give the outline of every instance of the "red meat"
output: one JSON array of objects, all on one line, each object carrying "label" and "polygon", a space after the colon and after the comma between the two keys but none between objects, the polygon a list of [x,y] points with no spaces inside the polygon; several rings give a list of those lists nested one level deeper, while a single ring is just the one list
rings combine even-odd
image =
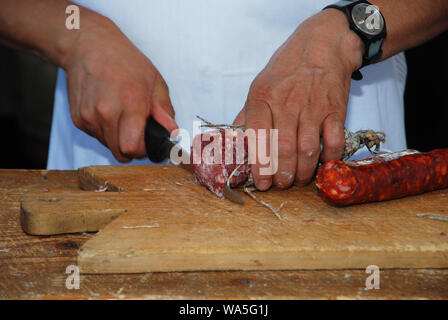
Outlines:
[{"label": "red meat", "polygon": [[407,150],[399,152],[379,155],[366,159],[346,162],[333,160],[325,163],[319,168],[316,178],[316,184],[322,196],[332,204],[341,205],[346,205],[400,198],[405,196],[418,194],[448,187],[448,149],[439,149],[426,153],[420,153],[414,150]]},{"label": "red meat", "polygon": [[[209,131],[199,135],[194,138],[191,155],[191,159],[193,166],[195,177],[198,183],[204,186],[217,195],[222,198],[224,186],[232,172],[239,166],[239,167],[230,180],[230,187],[236,187],[242,185],[248,180],[250,173],[250,165],[243,161],[247,158],[247,139],[244,139],[242,130],[224,129]],[[212,148],[212,143],[218,148]],[[239,152],[239,157],[236,156]]]}]

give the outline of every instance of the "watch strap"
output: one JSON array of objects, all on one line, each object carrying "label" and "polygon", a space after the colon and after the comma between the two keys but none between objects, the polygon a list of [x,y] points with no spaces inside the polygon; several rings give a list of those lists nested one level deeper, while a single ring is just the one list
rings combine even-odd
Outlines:
[{"label": "watch strap", "polygon": [[354,31],[361,38],[365,45],[365,51],[362,58],[362,63],[361,67],[352,74],[352,79],[356,80],[360,80],[363,78],[362,74],[359,69],[376,61],[381,57],[382,53],[381,47],[385,37],[379,38],[378,40],[367,43],[366,39],[364,39],[354,25],[353,21],[351,19],[351,9],[356,5],[362,3],[373,5],[367,1],[360,1],[340,0],[333,4],[326,6],[323,10],[330,8],[338,9],[346,14],[349,23],[350,29]]}]

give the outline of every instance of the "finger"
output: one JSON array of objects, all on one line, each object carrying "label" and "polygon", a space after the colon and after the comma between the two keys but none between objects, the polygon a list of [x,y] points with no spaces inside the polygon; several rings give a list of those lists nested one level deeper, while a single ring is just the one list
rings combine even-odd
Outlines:
[{"label": "finger", "polygon": [[244,107],[239,113],[235,119],[233,123],[235,125],[244,125],[245,123],[245,117],[246,111]]},{"label": "finger", "polygon": [[321,154],[321,161],[324,162],[331,160],[340,160],[345,146],[344,125],[344,118],[346,117],[337,113],[332,113],[325,118],[322,127],[322,134],[323,150]]},{"label": "finger", "polygon": [[120,148],[118,131],[119,131],[118,127],[121,115],[120,110],[120,107],[116,105],[118,100],[112,99],[108,102],[97,102],[96,105],[97,116],[99,120],[102,131],[105,144],[110,150],[116,159],[121,162],[129,162],[132,158],[125,155],[121,152]]},{"label": "finger", "polygon": [[178,126],[174,119],[166,110],[166,104],[163,103],[159,101],[155,101],[154,103],[153,101],[153,106],[151,112],[151,114],[155,121],[157,122],[164,127],[167,131],[171,133],[173,130],[178,129]]},{"label": "finger", "polygon": [[72,120],[76,127],[91,136],[97,139],[102,144],[107,147],[106,141],[104,137],[103,127],[102,126],[95,108],[96,102],[94,98],[98,92],[98,88],[87,85],[88,81],[78,73],[73,76],[68,72],[67,78],[67,82],[69,98],[70,113],[72,118]]},{"label": "finger", "polygon": [[[260,163],[260,151],[259,149],[261,144],[267,148],[264,150],[270,150],[270,129],[272,129],[272,117],[271,110],[267,103],[263,102],[254,102],[248,101],[246,106],[245,123],[246,131],[251,129],[255,130],[256,141],[249,141],[249,143],[256,143],[256,146],[252,146],[252,150],[256,150],[256,153],[250,152],[249,155],[249,163],[251,163],[251,170],[255,185],[259,190],[263,191],[269,189],[272,184],[272,174],[263,174],[267,167],[269,167],[269,163],[264,165]],[[265,134],[265,142],[260,139],[260,130],[264,130]]]},{"label": "finger", "polygon": [[126,163],[132,160],[132,158],[133,157],[124,155],[121,151],[120,148],[118,136],[118,125],[112,127],[107,125],[106,124],[103,128],[104,132],[104,138],[106,142],[107,147],[109,148],[113,155],[119,162]]},{"label": "finger", "polygon": [[90,95],[88,90],[81,98],[81,104],[78,110],[78,115],[80,118],[82,125],[82,130],[91,136],[96,138],[98,140],[105,146],[104,133],[102,127],[98,118],[98,115],[95,108],[95,102],[93,99],[91,93]]},{"label": "finger", "polygon": [[312,178],[318,162],[320,151],[320,122],[316,119],[301,117],[299,121],[298,132],[298,152],[296,178],[296,182],[299,186],[306,185]]},{"label": "finger", "polygon": [[174,110],[170,101],[168,88],[165,82],[158,74],[154,84],[150,102],[145,95],[137,95],[136,99],[132,99],[134,105],[141,106],[137,108],[124,108],[119,121],[119,145],[121,153],[128,157],[133,157],[142,158],[146,156],[145,135],[145,129],[148,117],[151,114],[157,122],[166,128],[170,132],[178,128],[174,120]]},{"label": "finger", "polygon": [[80,109],[82,104],[85,99],[85,93],[83,94],[83,90],[81,90],[83,83],[86,83],[85,79],[81,79],[84,81],[81,81],[80,76],[76,77],[77,73],[75,76],[72,76],[72,73],[67,73],[67,87],[69,103],[71,117],[74,124],[78,129],[83,130],[81,118],[80,113]]},{"label": "finger", "polygon": [[274,129],[278,129],[278,155],[277,159],[273,158],[273,161],[278,162],[273,166],[277,168],[277,172],[274,174],[273,183],[276,186],[282,189],[286,189],[294,182],[297,165],[297,134],[298,114],[284,111],[277,109],[279,112],[274,113],[273,119]]},{"label": "finger", "polygon": [[174,130],[178,128],[178,126],[175,121],[175,111],[172,105],[171,100],[169,96],[169,91],[168,87],[166,83],[160,75],[158,75],[154,88],[152,99],[152,103],[151,114],[155,120],[169,131],[170,133]]},{"label": "finger", "polygon": [[126,109],[121,115],[118,125],[118,139],[120,152],[127,158],[131,158],[135,157],[142,158],[146,156],[146,151],[144,138],[144,134],[146,123],[147,115],[144,113],[140,113],[126,112]]}]

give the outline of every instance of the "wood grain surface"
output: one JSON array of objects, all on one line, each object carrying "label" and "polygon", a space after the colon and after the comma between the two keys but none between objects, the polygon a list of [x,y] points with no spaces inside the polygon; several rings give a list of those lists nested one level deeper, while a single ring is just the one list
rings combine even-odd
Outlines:
[{"label": "wood grain surface", "polygon": [[[448,215],[448,204],[447,189],[422,195],[396,200],[340,208],[329,205],[319,197],[313,185],[301,188],[294,187],[284,191],[271,190],[257,195],[278,209],[283,204],[281,212],[282,220],[277,219],[272,212],[246,196],[246,204],[242,206],[220,199],[205,189],[195,184],[189,173],[175,167],[159,166],[101,166],[81,169],[79,173],[81,186],[87,189],[95,189],[106,184],[116,190],[143,192],[147,201],[136,201],[134,193],[121,192],[120,196],[126,205],[126,212],[102,229],[100,233],[85,244],[79,251],[78,263],[84,273],[102,273],[219,270],[275,270],[364,268],[372,264],[384,268],[448,268],[448,243],[446,235],[448,223],[418,216],[422,214],[434,214]],[[94,204],[100,209],[106,207],[102,201]]]},{"label": "wood grain surface", "polygon": [[[81,274],[79,291],[66,289],[65,282],[67,277],[66,268],[77,263],[77,251],[93,234],[70,234],[54,236],[31,236],[24,233],[20,225],[20,199],[30,192],[44,194],[78,189],[78,182],[75,171],[0,170],[0,299],[76,299],[139,298],[154,299],[158,298],[173,299],[185,298],[190,299],[230,299],[234,298],[247,299],[448,299],[448,269],[381,269],[381,288],[377,290],[365,290],[365,282],[367,275],[364,270],[315,270],[281,271],[182,272],[129,274]],[[440,233],[447,229],[444,223],[438,223]]]},{"label": "wood grain surface", "polygon": [[91,192],[65,192],[39,193],[30,193],[25,195],[21,201],[21,221],[22,229],[27,233],[31,235],[51,235],[82,232],[94,232],[103,228],[120,215],[126,211],[126,204],[118,193],[112,192],[99,193]]}]

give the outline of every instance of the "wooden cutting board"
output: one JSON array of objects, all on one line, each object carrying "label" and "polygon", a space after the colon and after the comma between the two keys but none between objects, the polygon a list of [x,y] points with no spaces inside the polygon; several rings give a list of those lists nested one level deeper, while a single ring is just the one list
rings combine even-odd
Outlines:
[{"label": "wooden cutting board", "polygon": [[[313,185],[301,188],[293,187],[285,191],[258,192],[257,196],[278,209],[283,202],[280,220],[269,210],[247,196],[245,205],[238,205],[221,199],[195,183],[191,175],[179,168],[168,166],[99,166],[79,169],[80,188],[91,191],[29,194],[22,201],[22,226],[27,233],[48,234],[101,230],[79,250],[78,265],[83,273],[122,273],[203,270],[267,270],[365,268],[369,265],[376,265],[380,268],[448,268],[448,221],[430,219],[438,216],[448,217],[448,189],[422,195],[378,203],[358,205],[344,208],[334,207],[324,202]],[[108,192],[96,192],[92,191],[106,186]]]}]

